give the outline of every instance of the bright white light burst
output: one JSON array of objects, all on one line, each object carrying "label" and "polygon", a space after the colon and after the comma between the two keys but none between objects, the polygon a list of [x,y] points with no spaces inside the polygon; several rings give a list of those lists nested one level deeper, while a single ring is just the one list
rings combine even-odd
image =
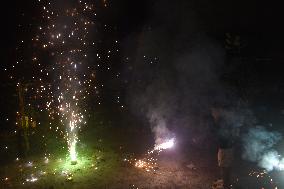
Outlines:
[{"label": "bright white light burst", "polygon": [[143,169],[147,171],[148,172],[152,170],[154,171],[157,169],[155,169],[158,165],[157,163],[158,159],[156,158],[159,154],[161,152],[166,149],[172,148],[175,144],[175,140],[176,139],[172,138],[160,144],[156,144],[152,150],[147,152],[146,157],[142,159],[135,160],[134,164],[135,166],[135,167]]},{"label": "bright white light burst", "polygon": [[171,148],[174,146],[174,142],[175,142],[174,138],[171,139],[163,143],[156,145],[155,144],[154,150],[161,150]]},{"label": "bright white light burst", "polygon": [[76,143],[77,143],[76,139],[73,141],[69,143],[71,143],[69,148],[70,152],[70,155],[71,161],[76,161],[77,160],[76,147]]}]

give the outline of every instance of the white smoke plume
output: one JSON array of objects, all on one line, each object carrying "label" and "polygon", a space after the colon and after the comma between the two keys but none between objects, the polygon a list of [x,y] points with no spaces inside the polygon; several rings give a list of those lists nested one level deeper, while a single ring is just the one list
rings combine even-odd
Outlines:
[{"label": "white smoke plume", "polygon": [[164,142],[173,136],[173,135],[170,131],[167,126],[167,124],[166,120],[162,117],[161,116],[158,111],[153,111],[155,112],[151,112],[148,116],[149,117],[152,128],[153,133],[154,131],[155,137],[155,144],[158,145]]},{"label": "white smoke plume", "polygon": [[274,148],[276,144],[280,141],[282,137],[280,133],[278,132],[273,131],[269,131],[265,128],[261,126],[257,126],[257,127],[249,129],[248,133],[244,135],[242,139],[244,144],[244,149],[243,158],[250,161],[255,162],[261,167],[267,170],[267,171],[278,170],[282,170],[284,167],[284,160]]}]

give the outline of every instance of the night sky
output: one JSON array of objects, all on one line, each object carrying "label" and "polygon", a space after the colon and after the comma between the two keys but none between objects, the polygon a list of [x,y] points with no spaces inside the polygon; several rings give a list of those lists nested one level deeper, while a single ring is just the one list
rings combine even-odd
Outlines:
[{"label": "night sky", "polygon": [[[205,32],[212,36],[222,38],[225,32],[231,32],[241,34],[253,42],[249,45],[258,47],[262,44],[268,44],[256,49],[252,48],[250,50],[256,53],[255,51],[265,51],[268,53],[273,53],[270,51],[280,51],[282,38],[283,27],[281,27],[281,19],[283,14],[278,3],[268,3],[252,1],[243,3],[238,1],[221,1],[215,2],[205,1],[180,1],[179,3],[168,1],[145,1],[137,2],[125,0],[118,1],[110,2],[111,6],[104,12],[105,16],[101,16],[100,21],[107,23],[117,28],[115,34],[123,39],[132,33],[141,31],[143,27],[152,24],[151,21],[155,14],[160,14],[157,10],[163,9],[170,14],[171,12],[183,14],[188,10],[178,10],[183,9],[182,5],[186,4],[197,18],[194,22],[198,22],[199,32]],[[33,24],[32,19],[38,16],[37,10],[32,1],[26,2],[18,1],[5,2],[5,6],[1,12],[1,23],[5,26],[2,30],[3,38],[2,48],[5,62],[12,61],[14,51],[16,44],[20,37],[24,37],[26,33],[17,29],[17,24]],[[188,20],[188,25],[193,24]],[[163,15],[166,17],[170,15]]]},{"label": "night sky", "polygon": [[[252,1],[248,2],[232,1],[217,1],[219,2],[203,1],[139,1],[121,0],[119,1],[107,1],[107,7],[103,8],[103,1],[94,1],[98,6],[96,19],[100,27],[98,37],[99,44],[97,48],[97,52],[106,53],[107,49],[111,47],[113,41],[118,40],[119,44],[116,48],[119,50],[108,63],[112,70],[111,74],[105,70],[96,70],[98,82],[105,84],[105,89],[101,91],[102,95],[101,98],[110,103],[115,99],[118,94],[122,96],[124,102],[126,101],[128,90],[134,84],[131,83],[132,77],[129,70],[135,64],[133,61],[139,48],[141,37],[145,31],[150,30],[154,31],[158,41],[162,41],[160,45],[168,52],[182,52],[185,47],[193,41],[200,35],[205,36],[217,42],[220,46],[225,47],[225,33],[231,33],[234,35],[240,35],[245,45],[241,52],[240,56],[247,60],[239,63],[241,68],[237,68],[232,71],[237,76],[233,76],[232,80],[236,80],[243,73],[255,76],[256,80],[266,86],[272,86],[279,87],[283,85],[282,63],[283,59],[282,49],[283,39],[281,21],[283,14],[280,8],[277,4]],[[10,67],[18,60],[19,56],[23,56],[27,60],[33,53],[30,44],[26,44],[24,52],[19,53],[16,49],[22,40],[31,38],[36,30],[40,16],[39,7],[35,1],[8,1],[2,8],[1,15],[2,31],[2,56],[1,71],[2,89],[1,120],[5,120],[7,115],[12,116],[15,110],[7,110],[7,102],[16,98],[16,93],[12,89],[17,81],[9,79],[4,69]],[[16,78],[21,75],[27,75],[31,74],[30,70],[22,68],[14,74]],[[225,59],[226,64],[230,64],[232,56],[227,50]],[[126,57],[133,58],[125,64]],[[113,76],[118,74],[121,76],[117,79]],[[64,0],[58,3],[64,5]],[[106,24],[108,28],[102,29]],[[90,56],[95,56],[95,52]],[[46,61],[48,57],[42,59]],[[247,82],[243,82],[245,86]],[[11,99],[7,101],[3,99]]]}]

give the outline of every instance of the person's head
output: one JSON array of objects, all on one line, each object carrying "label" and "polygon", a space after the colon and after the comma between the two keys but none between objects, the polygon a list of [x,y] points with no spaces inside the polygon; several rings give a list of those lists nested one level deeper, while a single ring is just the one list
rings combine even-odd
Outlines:
[{"label": "person's head", "polygon": [[214,119],[215,120],[219,120],[222,110],[221,108],[212,107],[211,110],[211,114]]},{"label": "person's head", "polygon": [[215,120],[219,120],[223,112],[230,108],[229,107],[229,106],[225,104],[219,103],[215,103],[211,106],[210,111],[211,109],[211,114],[214,119]]}]

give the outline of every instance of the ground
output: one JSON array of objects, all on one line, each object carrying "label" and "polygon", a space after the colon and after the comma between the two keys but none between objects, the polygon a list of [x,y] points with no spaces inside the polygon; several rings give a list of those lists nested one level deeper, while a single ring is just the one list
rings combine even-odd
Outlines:
[{"label": "ground", "polygon": [[[40,139],[41,135],[40,131],[36,132],[31,138],[31,146],[35,148],[27,158],[18,160],[16,154],[16,136],[4,134],[1,138],[2,147],[1,150],[0,188],[23,188],[62,189],[83,188],[87,189],[96,188],[176,188],[209,189],[212,185],[219,177],[219,170],[217,166],[216,151],[214,144],[202,147],[201,146],[177,141],[176,146],[172,149],[159,153],[156,170],[148,171],[135,167],[133,163],[128,162],[145,157],[145,153],[153,146],[153,137],[149,129],[132,125],[138,123],[130,119],[130,115],[122,117],[118,116],[119,120],[108,120],[109,113],[100,113],[90,116],[87,126],[81,130],[79,137],[81,139],[77,146],[78,152],[78,163],[75,165],[71,165],[68,159],[64,141],[62,138],[51,135],[45,134],[46,140]],[[284,188],[283,183],[281,186],[281,179],[284,175],[282,172],[273,172],[269,174],[265,174],[253,164],[242,160],[236,154],[235,164],[233,168],[233,177],[234,188],[244,189],[261,188]],[[44,149],[40,148],[43,143],[44,140],[48,145]]]}]

